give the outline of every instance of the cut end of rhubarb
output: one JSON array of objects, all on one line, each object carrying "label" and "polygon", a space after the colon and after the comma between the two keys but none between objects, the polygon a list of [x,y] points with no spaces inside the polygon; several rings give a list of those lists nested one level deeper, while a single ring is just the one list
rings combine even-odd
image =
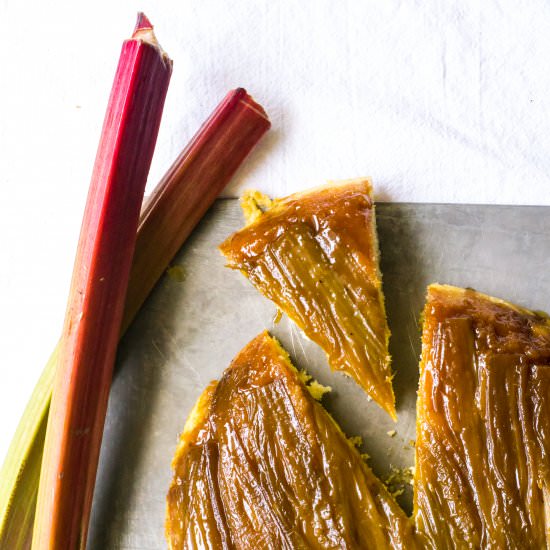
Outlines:
[{"label": "cut end of rhubarb", "polygon": [[243,88],[236,88],[235,93],[239,96],[239,100],[248,107],[255,111],[257,113],[264,118],[270,123],[268,116],[266,112],[262,106],[256,102],[248,92]]},{"label": "cut end of rhubarb", "polygon": [[153,26],[147,16],[142,12],[138,12],[137,21],[132,37],[133,40],[137,40],[150,45],[158,50],[161,55],[163,60],[166,65],[172,66],[172,61],[160,45],[154,33]]},{"label": "cut end of rhubarb", "polygon": [[134,33],[141,30],[147,30],[145,29],[152,30],[153,26],[147,16],[142,12],[138,12],[137,20],[135,30],[134,28]]}]

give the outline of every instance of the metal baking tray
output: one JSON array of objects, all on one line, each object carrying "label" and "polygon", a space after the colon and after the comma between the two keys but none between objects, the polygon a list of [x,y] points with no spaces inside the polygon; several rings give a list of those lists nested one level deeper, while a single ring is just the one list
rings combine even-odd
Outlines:
[{"label": "metal baking tray", "polygon": [[[324,353],[304,336],[286,317],[275,324],[275,305],[259,294],[240,273],[227,269],[216,245],[244,224],[237,200],[218,200],[174,260],[172,269],[163,277],[121,342],[108,410],[89,535],[89,549],[165,549],[164,530],[165,497],[171,478],[171,462],[178,436],[197,397],[211,380],[219,377],[239,350],[265,327],[283,343],[297,367],[306,369],[320,382],[333,388],[322,401],[347,434],[363,436],[363,451],[370,455],[369,465],[384,479],[392,467],[403,468],[414,464],[415,408],[420,347],[420,318],[426,287],[432,281],[472,287],[534,309],[550,310],[550,207],[537,207],[382,203],[377,206],[377,220],[381,252],[381,265],[390,329],[398,419],[397,425],[348,378],[330,371]],[[407,511],[411,510],[412,494],[410,486],[398,500]],[[386,432],[396,430],[392,438]]]}]

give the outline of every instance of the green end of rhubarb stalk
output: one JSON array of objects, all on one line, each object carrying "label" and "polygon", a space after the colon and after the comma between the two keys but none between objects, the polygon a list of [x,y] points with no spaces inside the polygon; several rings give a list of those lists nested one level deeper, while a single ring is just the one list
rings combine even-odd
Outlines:
[{"label": "green end of rhubarb stalk", "polygon": [[27,405],[11,443],[4,463],[0,472],[0,549],[21,550],[30,548],[31,544],[38,486],[48,414],[57,360],[58,347],[56,347],[45,367]]}]

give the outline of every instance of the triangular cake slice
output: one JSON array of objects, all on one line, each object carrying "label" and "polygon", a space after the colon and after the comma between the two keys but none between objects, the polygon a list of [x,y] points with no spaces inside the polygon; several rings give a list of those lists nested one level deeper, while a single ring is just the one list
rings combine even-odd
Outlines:
[{"label": "triangular cake slice", "polygon": [[379,267],[375,215],[371,184],[366,178],[337,183],[277,200],[251,223],[227,239],[220,247],[231,268],[240,270],[260,292],[269,298],[299,326],[310,339],[320,345],[326,353],[331,367],[352,377],[392,418],[396,418],[388,342],[389,332],[386,320]]},{"label": "triangular cake slice", "polygon": [[433,548],[548,548],[550,541],[550,323],[547,317],[473,291],[448,286],[432,285],[429,289],[424,315],[419,393],[418,397],[414,518],[419,532],[424,533]]},{"label": "triangular cake slice", "polygon": [[385,487],[374,475],[325,409],[312,396],[301,375],[291,366],[287,353],[265,331],[248,344],[237,356],[218,382],[212,383],[203,393],[186,423],[173,463],[175,473],[168,495],[166,531],[170,549],[207,548],[273,549],[318,548],[364,549],[415,548],[416,542],[411,521],[396,503]]}]

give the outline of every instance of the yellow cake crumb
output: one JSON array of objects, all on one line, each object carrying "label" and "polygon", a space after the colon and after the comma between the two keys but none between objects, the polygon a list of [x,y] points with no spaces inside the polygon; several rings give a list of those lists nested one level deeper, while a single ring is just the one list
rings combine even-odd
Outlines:
[{"label": "yellow cake crumb", "polygon": [[318,401],[322,398],[324,394],[329,392],[333,389],[329,386],[325,386],[321,384],[315,380],[312,380],[311,383],[306,386],[312,396]]},{"label": "yellow cake crumb", "polygon": [[313,379],[311,375],[304,370],[297,371],[299,380],[305,385],[307,389],[314,399],[320,401],[325,393],[329,392],[333,389],[329,386],[325,386]]},{"label": "yellow cake crumb", "polygon": [[167,270],[167,274],[169,278],[176,282],[182,282],[185,280],[186,274],[184,268],[180,265],[172,265],[174,266],[170,266]]},{"label": "yellow cake crumb", "polygon": [[266,195],[256,190],[246,190],[241,197],[240,202],[246,225],[249,225],[256,221],[262,214],[272,206],[273,200]]},{"label": "yellow cake crumb", "polygon": [[414,485],[414,466],[401,469],[392,467],[390,473],[383,481],[391,494],[395,497],[404,493],[404,485],[407,484]]}]

